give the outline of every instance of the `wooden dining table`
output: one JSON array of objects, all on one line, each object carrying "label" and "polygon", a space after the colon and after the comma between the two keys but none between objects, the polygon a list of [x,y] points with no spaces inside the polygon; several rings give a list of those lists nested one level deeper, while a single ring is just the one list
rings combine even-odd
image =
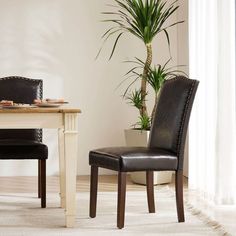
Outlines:
[{"label": "wooden dining table", "polygon": [[74,227],[76,214],[76,182],[78,151],[77,153],[78,145],[78,116],[81,111],[80,109],[63,106],[58,108],[44,108],[32,107],[12,109],[6,108],[0,110],[0,129],[27,129],[38,128],[57,129],[58,131],[59,164],[60,182],[60,191],[61,207],[65,209],[65,227]]}]

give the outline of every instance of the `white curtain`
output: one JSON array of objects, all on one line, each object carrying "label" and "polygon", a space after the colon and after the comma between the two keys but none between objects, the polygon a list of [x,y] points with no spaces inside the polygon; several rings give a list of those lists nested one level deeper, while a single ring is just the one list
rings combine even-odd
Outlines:
[{"label": "white curtain", "polygon": [[189,22],[190,56],[190,78],[201,80],[190,122],[189,165],[189,188],[198,190],[204,198],[212,201],[217,204],[236,204],[236,107],[235,58],[235,0],[189,0]]}]

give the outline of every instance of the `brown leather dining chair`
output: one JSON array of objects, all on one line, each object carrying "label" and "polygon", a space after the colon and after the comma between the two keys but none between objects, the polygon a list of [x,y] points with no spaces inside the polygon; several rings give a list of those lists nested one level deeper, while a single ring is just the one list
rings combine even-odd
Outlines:
[{"label": "brown leather dining chair", "polygon": [[97,190],[98,178],[98,167],[106,168],[111,170],[118,171],[118,195],[117,218],[117,227],[120,229],[124,227],[125,209],[126,181],[127,172],[146,171],[148,208],[150,213],[155,213],[153,177],[153,171],[175,171],[175,180],[176,198],[178,222],[185,222],[183,199],[183,171],[184,151],[186,136],[191,110],[199,82],[195,80],[188,79],[182,76],[177,77],[166,81],[161,89],[150,134],[148,147],[111,147],[94,150],[89,152],[89,163],[91,166],[90,193],[90,218],[96,217]]},{"label": "brown leather dining chair", "polygon": [[[0,159],[5,160],[27,160],[31,159],[38,160],[38,197],[41,198],[41,207],[44,208],[46,207],[46,161],[48,157],[48,150],[47,146],[42,143],[42,129],[0,129]],[[15,76],[0,78],[0,100],[11,100],[16,103],[20,103],[33,104],[34,99],[42,99],[43,93],[43,81],[39,80],[31,79]]]}]

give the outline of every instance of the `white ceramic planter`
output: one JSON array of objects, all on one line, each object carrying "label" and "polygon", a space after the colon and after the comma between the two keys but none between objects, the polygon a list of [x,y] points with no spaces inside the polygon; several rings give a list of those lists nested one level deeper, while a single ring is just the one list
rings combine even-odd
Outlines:
[{"label": "white ceramic planter", "polygon": [[[147,131],[143,131],[131,129],[127,129],[129,130],[125,130],[125,135],[126,145],[129,146],[142,146],[146,147],[148,143],[149,133],[151,132]],[[155,185],[160,184],[170,183],[171,181],[173,172],[169,171],[162,171],[156,172],[158,171],[154,172],[154,183]],[[138,184],[141,184],[146,185],[146,172],[133,172],[132,171],[131,176],[132,181]]]}]

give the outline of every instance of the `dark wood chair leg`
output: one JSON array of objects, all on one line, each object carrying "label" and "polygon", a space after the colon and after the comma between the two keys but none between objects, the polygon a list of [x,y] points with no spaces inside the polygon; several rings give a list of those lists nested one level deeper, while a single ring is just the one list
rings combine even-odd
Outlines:
[{"label": "dark wood chair leg", "polygon": [[147,195],[148,205],[149,213],[155,213],[155,208],[154,191],[153,175],[153,171],[146,171],[146,185]]},{"label": "dark wood chair leg", "polygon": [[38,160],[38,198],[41,198],[41,160]]},{"label": "dark wood chair leg", "polygon": [[90,187],[90,208],[89,215],[91,218],[95,218],[96,216],[97,197],[97,193],[98,179],[98,167],[93,165],[91,167]]},{"label": "dark wood chair leg", "polygon": [[117,213],[117,226],[120,230],[121,229],[124,227],[125,213],[125,207],[126,189],[126,172],[119,172],[118,175],[118,196]]},{"label": "dark wood chair leg", "polygon": [[41,175],[40,173],[41,177],[41,206],[42,208],[46,208],[46,160],[40,160],[41,164],[40,163],[41,169],[40,167],[41,171]]},{"label": "dark wood chair leg", "polygon": [[177,212],[178,218],[178,222],[184,222],[185,220],[184,212],[183,195],[183,171],[179,171],[181,170],[177,171],[176,172],[175,181],[176,197]]}]

